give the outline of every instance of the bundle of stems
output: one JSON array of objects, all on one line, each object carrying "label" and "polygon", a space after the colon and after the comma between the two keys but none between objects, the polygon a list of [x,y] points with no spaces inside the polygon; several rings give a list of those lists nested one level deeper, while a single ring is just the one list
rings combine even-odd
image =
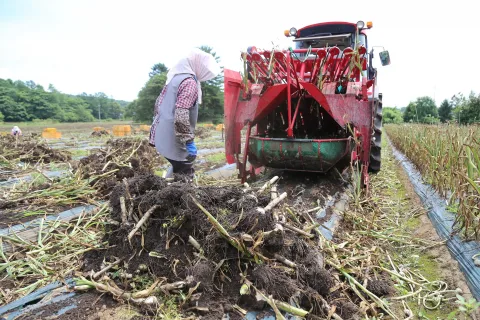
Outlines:
[{"label": "bundle of stems", "polygon": [[66,206],[68,207],[89,204],[96,204],[94,200],[96,191],[90,184],[88,180],[80,179],[76,176],[72,175],[68,175],[59,180],[51,181],[46,188],[37,190],[29,190],[33,186],[28,182],[23,185],[24,189],[20,188],[8,191],[0,198],[0,207],[11,207],[14,205],[17,211],[21,207],[25,207],[37,209],[42,208],[62,207]]},{"label": "bundle of stems", "polygon": [[[66,222],[59,219],[53,220],[42,219],[36,234],[32,239],[24,239],[14,233],[9,235],[0,235],[0,278],[2,282],[12,284],[12,290],[0,290],[0,303],[4,304],[29,294],[40,287],[56,280],[61,281],[75,272],[79,265],[78,263],[82,254],[88,251],[104,247],[106,243],[101,242],[104,230],[104,220],[108,214],[108,208],[106,203],[96,211],[82,214],[76,218]],[[3,246],[8,243],[14,247],[13,251],[6,252]]]}]

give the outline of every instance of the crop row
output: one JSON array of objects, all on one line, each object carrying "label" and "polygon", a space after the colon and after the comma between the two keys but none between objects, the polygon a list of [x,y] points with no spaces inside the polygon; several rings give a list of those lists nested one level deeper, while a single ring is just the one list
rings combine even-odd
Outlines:
[{"label": "crop row", "polygon": [[448,199],[449,209],[456,212],[455,228],[465,239],[480,239],[480,126],[464,126],[404,124],[402,125],[387,125],[386,129],[391,142],[411,160],[422,174],[425,180],[435,188],[441,196]]}]

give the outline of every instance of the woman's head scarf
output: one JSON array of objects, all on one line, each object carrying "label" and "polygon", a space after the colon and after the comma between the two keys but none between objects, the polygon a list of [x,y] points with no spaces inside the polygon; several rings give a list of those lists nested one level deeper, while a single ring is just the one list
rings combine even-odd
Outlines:
[{"label": "woman's head scarf", "polygon": [[200,104],[202,101],[201,82],[208,81],[216,77],[221,71],[220,67],[213,56],[197,48],[193,48],[187,56],[179,60],[175,66],[168,71],[167,76],[166,85],[168,85],[175,75],[188,73],[194,75],[196,79],[198,88],[198,100]]}]

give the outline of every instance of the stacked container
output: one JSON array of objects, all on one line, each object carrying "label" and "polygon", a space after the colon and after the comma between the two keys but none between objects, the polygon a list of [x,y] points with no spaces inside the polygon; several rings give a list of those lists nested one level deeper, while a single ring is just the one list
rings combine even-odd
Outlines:
[{"label": "stacked container", "polygon": [[59,133],[56,128],[45,128],[42,133],[42,137],[46,139],[57,139],[61,138],[62,135],[60,131]]},{"label": "stacked container", "polygon": [[113,132],[114,136],[127,136],[131,135],[131,126],[129,125],[114,125],[113,128]]}]

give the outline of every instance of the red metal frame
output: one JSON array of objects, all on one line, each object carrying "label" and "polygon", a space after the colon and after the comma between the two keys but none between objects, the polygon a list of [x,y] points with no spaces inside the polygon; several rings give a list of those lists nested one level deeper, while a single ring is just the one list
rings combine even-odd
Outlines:
[{"label": "red metal frame", "polygon": [[248,122],[247,127],[247,131],[244,149],[243,158],[243,163],[241,163],[242,167],[241,168],[240,174],[242,177],[242,184],[244,183],[247,175],[247,169],[246,167],[248,159],[248,151],[249,141],[251,133],[251,124],[252,123]]},{"label": "red metal frame", "polygon": [[[278,51],[260,51],[252,46],[246,54],[246,60],[250,67],[250,76],[256,76],[257,83],[245,82],[239,72],[224,69],[225,85],[225,144],[227,163],[236,163],[243,183],[249,174],[255,174],[256,168],[252,167],[247,171],[248,145],[251,128],[286,100],[287,104],[287,138],[294,138],[293,128],[298,112],[301,98],[314,98],[330,116],[341,126],[349,124],[354,127],[356,137],[359,143],[351,159],[361,161],[364,168],[362,175],[364,182],[368,184],[368,168],[370,153],[370,144],[373,127],[374,101],[368,99],[367,91],[371,86],[374,94],[374,80],[359,76],[367,69],[366,47],[361,46],[355,50],[347,47],[340,58],[341,51],[338,47],[326,48],[301,49]],[[242,159],[240,159],[241,141],[241,130],[247,124],[247,133]],[[308,52],[315,55],[315,59],[302,61],[291,56]],[[296,110],[292,113],[292,98],[299,98]],[[347,90],[342,94],[336,93],[336,89],[340,85]],[[331,22],[304,27],[298,31],[317,25],[331,24]]]}]

